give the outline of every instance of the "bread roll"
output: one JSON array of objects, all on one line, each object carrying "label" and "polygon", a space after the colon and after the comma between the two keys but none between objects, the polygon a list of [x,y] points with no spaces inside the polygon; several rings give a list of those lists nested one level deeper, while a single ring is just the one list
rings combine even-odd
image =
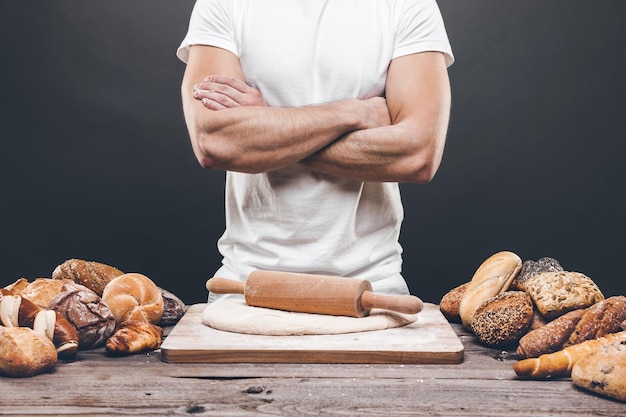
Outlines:
[{"label": "bread roll", "polygon": [[466,291],[469,285],[469,281],[454,288],[447,293],[443,296],[440,302],[440,310],[446,319],[451,322],[457,323],[461,323],[461,320],[459,312],[460,305],[462,298]]},{"label": "bread roll", "polygon": [[116,324],[115,319],[110,309],[96,293],[83,286],[78,286],[81,287],[71,291],[63,292],[52,299],[49,305],[51,309],[57,312],[75,327],[78,335],[79,345],[79,350],[85,350],[103,346],[108,338],[114,333]]},{"label": "bread roll", "polygon": [[114,278],[123,274],[123,272],[116,268],[102,263],[91,261],[87,261],[79,259],[69,259],[56,267],[50,276],[54,279],[70,279],[94,291],[98,296],[102,296],[105,286]]},{"label": "bread roll", "polygon": [[571,371],[571,377],[574,384],[587,390],[624,402],[626,402],[626,342],[622,341],[620,342],[610,342],[590,352],[588,356],[583,357],[574,364]]},{"label": "bread roll", "polygon": [[533,316],[533,306],[530,298],[524,291],[505,291],[485,301],[476,311],[471,326],[472,330],[482,344],[492,347],[507,347],[517,342],[527,331],[531,323]]},{"label": "bread roll", "polygon": [[544,272],[534,276],[526,281],[526,292],[530,295],[538,310],[545,317],[551,320],[569,311],[588,307],[604,299],[604,297],[597,285],[588,277],[581,273],[562,271],[560,272]]},{"label": "bread roll", "polygon": [[525,291],[526,289],[526,282],[531,278],[543,272],[556,272],[565,270],[555,258],[543,257],[537,261],[529,260],[524,261],[518,274],[512,282],[510,287],[511,289]]},{"label": "bread roll", "polygon": [[105,287],[102,298],[105,303],[109,306],[117,323],[119,324],[128,320],[135,320],[148,322],[154,324],[158,324],[163,314],[164,304],[161,290],[154,282],[144,275],[136,273],[128,273],[115,278]]},{"label": "bread roll", "polygon": [[25,278],[19,278],[19,279],[15,281],[15,282],[4,287],[4,289],[8,290],[9,291],[13,294],[15,295],[19,295],[24,288],[29,285],[29,281]]},{"label": "bread roll", "polygon": [[46,336],[42,335],[27,327],[6,327],[0,326],[0,374],[12,377],[27,377],[50,371],[55,367],[58,361],[57,353],[54,345]]},{"label": "bread roll", "polygon": [[486,300],[502,292],[508,290],[511,282],[518,273],[521,268],[522,262],[519,256],[512,252],[505,251],[494,254],[481,264],[474,274],[464,295],[460,303],[459,312],[463,324],[467,329],[471,329],[471,324],[476,310]]},{"label": "bread roll", "polygon": [[107,352],[117,355],[125,355],[142,352],[148,350],[158,349],[162,342],[163,331],[161,327],[143,321],[129,320],[119,325],[116,331],[106,342],[106,348]]}]

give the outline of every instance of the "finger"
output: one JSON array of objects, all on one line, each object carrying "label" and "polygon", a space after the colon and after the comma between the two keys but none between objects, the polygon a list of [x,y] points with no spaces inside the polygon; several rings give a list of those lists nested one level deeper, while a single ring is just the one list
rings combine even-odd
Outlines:
[{"label": "finger", "polygon": [[203,105],[207,108],[211,110],[222,110],[227,108],[219,103],[208,98],[204,98],[201,100]]},{"label": "finger", "polygon": [[218,103],[224,107],[228,108],[233,107],[238,107],[239,105],[234,99],[220,92],[211,90],[194,90],[194,96],[196,99],[203,100],[207,99],[213,102]]},{"label": "finger", "polygon": [[247,84],[243,81],[237,78],[224,75],[210,75],[205,78],[204,81],[223,85],[228,86],[242,93],[249,92],[254,89]]}]

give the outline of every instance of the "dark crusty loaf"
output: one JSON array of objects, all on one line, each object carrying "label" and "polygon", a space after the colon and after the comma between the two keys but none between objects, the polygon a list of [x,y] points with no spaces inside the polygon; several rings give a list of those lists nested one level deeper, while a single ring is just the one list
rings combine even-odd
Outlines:
[{"label": "dark crusty loaf", "polygon": [[49,307],[54,310],[69,321],[75,327],[78,334],[79,342],[79,349],[84,350],[103,346],[108,338],[112,335],[115,330],[116,323],[113,315],[110,309],[96,293],[81,285],[81,289],[77,289],[65,292],[60,294],[51,300]]},{"label": "dark crusty loaf", "polygon": [[531,357],[537,357],[543,354],[555,352],[562,349],[584,313],[585,309],[579,309],[567,313],[536,329],[530,331],[519,340],[519,344],[517,348],[517,352],[522,358]]},{"label": "dark crusty loaf", "polygon": [[533,316],[533,306],[530,298],[524,291],[506,291],[495,296],[485,301],[476,311],[471,326],[472,330],[480,341],[487,346],[496,347],[502,347],[511,345],[519,340],[527,331],[531,323]]}]

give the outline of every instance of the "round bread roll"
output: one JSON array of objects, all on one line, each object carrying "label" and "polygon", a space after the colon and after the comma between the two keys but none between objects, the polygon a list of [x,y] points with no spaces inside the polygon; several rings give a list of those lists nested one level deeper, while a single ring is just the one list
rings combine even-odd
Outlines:
[{"label": "round bread roll", "polygon": [[108,338],[114,333],[116,325],[115,319],[110,309],[96,293],[81,285],[75,284],[79,288],[61,293],[51,300],[49,308],[57,312],[75,327],[78,335],[79,345],[79,349],[83,350],[95,348],[103,346]]},{"label": "round bread roll", "polygon": [[522,263],[521,259],[517,254],[507,251],[503,251],[495,254],[484,261],[475,272],[464,294],[459,307],[459,313],[463,324],[467,329],[471,329],[471,325],[475,312],[482,303],[492,297],[502,292],[507,291],[512,281],[520,271]]},{"label": "round bread roll", "polygon": [[461,323],[461,319],[459,313],[459,309],[461,300],[467,289],[469,285],[469,281],[454,288],[447,293],[443,296],[440,302],[440,310],[446,319],[451,322],[457,323]]},{"label": "round bread roll", "polygon": [[0,374],[13,377],[27,377],[50,371],[57,365],[58,358],[55,346],[49,338],[27,327],[6,327],[0,326]]},{"label": "round bread roll", "polygon": [[479,340],[484,344],[491,347],[503,347],[511,345],[517,342],[527,331],[533,319],[533,306],[531,298],[524,291],[506,291],[495,296],[485,301],[476,311],[471,326],[473,331]]},{"label": "round bread roll", "polygon": [[98,296],[102,296],[105,286],[114,278],[123,274],[123,272],[112,266],[97,262],[78,259],[69,259],[56,267],[52,273],[52,279],[67,279],[72,280],[86,287],[95,292]]},{"label": "round bread roll", "polygon": [[117,323],[121,323],[127,320],[134,320],[148,322],[157,325],[163,315],[164,305],[161,289],[154,282],[144,275],[137,273],[127,273],[115,278],[105,287],[102,298],[105,303],[109,306]]}]

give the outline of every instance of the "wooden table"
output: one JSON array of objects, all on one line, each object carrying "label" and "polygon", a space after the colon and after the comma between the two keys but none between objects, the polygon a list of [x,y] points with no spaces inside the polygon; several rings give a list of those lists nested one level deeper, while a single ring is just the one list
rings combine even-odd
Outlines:
[{"label": "wooden table", "polygon": [[514,353],[481,347],[460,325],[453,325],[465,348],[464,363],[456,365],[353,365],[309,364],[175,364],[162,362],[158,351],[119,358],[107,357],[103,349],[79,352],[74,360],[58,364],[53,373],[18,379],[0,377],[0,415],[32,416],[114,415],[152,416],[165,415],[216,416],[419,416],[626,416],[626,404],[603,398],[576,388],[569,379],[546,381],[518,380],[511,367],[516,359]]}]

